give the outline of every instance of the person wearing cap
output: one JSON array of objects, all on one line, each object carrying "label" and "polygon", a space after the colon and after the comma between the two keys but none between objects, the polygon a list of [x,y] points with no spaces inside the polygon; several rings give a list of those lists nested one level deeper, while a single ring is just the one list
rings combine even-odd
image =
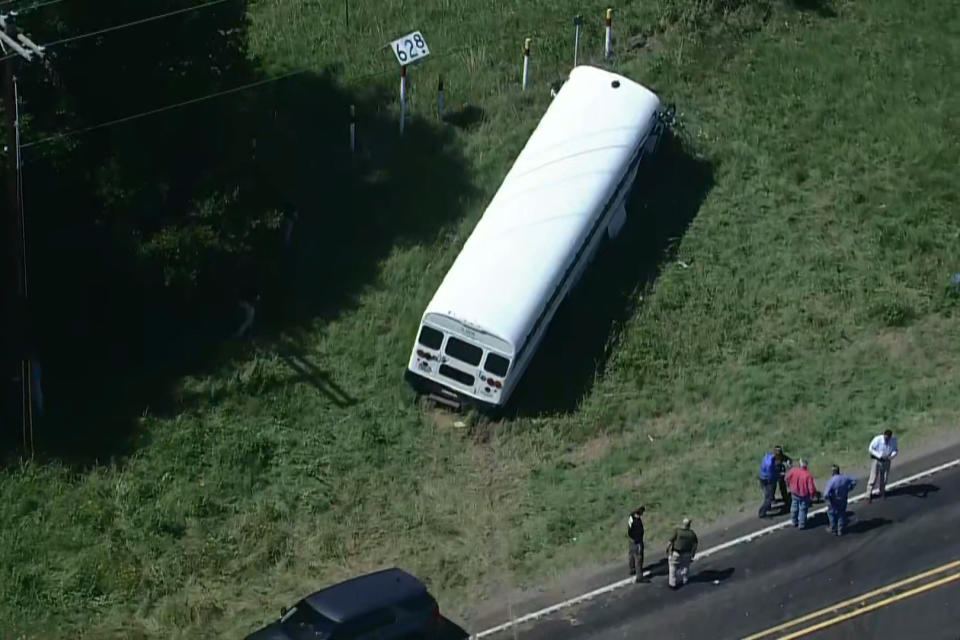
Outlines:
[{"label": "person wearing cap", "polygon": [[824,498],[827,504],[828,525],[828,531],[842,537],[847,521],[847,514],[848,494],[856,487],[856,480],[849,475],[841,473],[839,466],[833,464],[831,477],[824,490]]},{"label": "person wearing cap", "polygon": [[627,535],[629,539],[628,548],[628,557],[629,573],[636,576],[635,582],[640,583],[649,581],[643,577],[644,541],[643,542],[644,529],[642,517],[645,511],[645,507],[641,505],[634,510],[628,517]]},{"label": "person wearing cap", "polygon": [[791,519],[794,526],[798,528],[805,528],[806,524],[808,509],[817,491],[813,477],[807,468],[807,460],[799,459],[798,466],[790,469],[784,478],[792,496],[791,509]]},{"label": "person wearing cap", "polygon": [[688,517],[682,520],[682,528],[676,529],[669,541],[667,552],[669,572],[668,577],[668,583],[671,588],[675,589],[687,583],[690,564],[694,558],[698,547],[698,538],[691,528],[691,521]]},{"label": "person wearing cap", "polygon": [[889,428],[884,433],[874,437],[868,448],[871,459],[871,469],[868,484],[868,502],[872,501],[875,488],[878,489],[879,496],[885,499],[886,491],[886,483],[891,461],[898,453],[897,440]]}]

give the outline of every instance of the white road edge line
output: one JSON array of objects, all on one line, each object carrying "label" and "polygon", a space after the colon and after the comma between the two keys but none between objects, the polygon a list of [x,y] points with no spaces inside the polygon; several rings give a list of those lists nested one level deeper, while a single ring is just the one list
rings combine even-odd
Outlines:
[{"label": "white road edge line", "polygon": [[[517,618],[470,636],[470,640],[477,640],[509,629],[515,626],[541,618],[555,612],[595,598],[634,583],[634,578],[630,577],[616,582]],[[765,535],[792,525],[789,519],[697,553],[698,560],[740,544],[751,542]],[[960,465],[960,459],[956,459],[888,484],[887,489],[899,487],[940,472]],[[866,492],[850,498],[849,503],[856,503],[864,500],[868,497]],[[808,512],[808,517],[827,512],[826,506]],[[651,575],[651,571],[644,571],[643,576]]]}]

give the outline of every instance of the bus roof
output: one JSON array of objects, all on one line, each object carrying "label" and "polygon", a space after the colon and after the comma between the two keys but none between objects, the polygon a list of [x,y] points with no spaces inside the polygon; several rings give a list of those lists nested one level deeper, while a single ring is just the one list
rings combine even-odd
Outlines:
[{"label": "bus roof", "polygon": [[451,317],[508,341],[516,350],[530,332],[544,306],[599,213],[614,192],[634,152],[649,131],[660,104],[656,94],[627,78],[592,67],[575,67],[542,118],[431,300],[424,314],[435,313]]}]

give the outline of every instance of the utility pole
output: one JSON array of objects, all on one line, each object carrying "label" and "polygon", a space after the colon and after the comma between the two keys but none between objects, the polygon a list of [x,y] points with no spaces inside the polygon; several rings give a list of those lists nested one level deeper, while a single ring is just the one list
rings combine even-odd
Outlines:
[{"label": "utility pole", "polygon": [[[9,246],[7,255],[12,259],[11,271],[16,283],[12,289],[18,298],[22,296],[22,259],[20,255],[20,207],[18,181],[17,149],[15,149],[17,138],[17,109],[14,85],[15,79],[15,68],[18,58],[12,55],[5,60],[3,75],[3,101],[6,130],[6,145],[4,151],[7,157],[6,185]],[[2,38],[4,45],[16,44],[16,28],[11,17],[3,15],[2,22],[3,32],[6,37]]]},{"label": "utility pole", "polygon": [[[7,319],[3,337],[2,374],[4,380],[19,381],[18,400],[8,403],[17,409],[9,412],[4,411],[4,418],[11,418],[22,425],[24,449],[33,452],[31,368],[26,340],[27,330],[27,290],[24,248],[25,223],[21,198],[19,115],[15,65],[21,57],[31,62],[34,55],[43,57],[43,50],[22,33],[18,35],[13,12],[0,15],[0,47],[5,55],[10,49],[15,53],[6,56],[3,72],[3,102],[5,119],[7,167],[5,184],[7,199],[6,231],[8,260],[3,278],[4,300],[4,315]],[[13,389],[3,389],[4,396],[12,395]]]}]

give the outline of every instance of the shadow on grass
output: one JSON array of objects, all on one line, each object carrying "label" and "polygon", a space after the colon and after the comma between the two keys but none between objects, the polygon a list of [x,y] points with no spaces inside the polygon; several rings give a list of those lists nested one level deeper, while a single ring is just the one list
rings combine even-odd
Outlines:
[{"label": "shadow on grass", "polygon": [[300,376],[286,380],[282,384],[290,384],[296,382],[305,382],[311,385],[334,405],[343,408],[353,406],[357,401],[353,398],[333,380],[330,374],[320,369],[307,358],[297,353],[288,351],[279,353],[280,359],[291,369]]},{"label": "shadow on grass", "polygon": [[447,112],[443,115],[443,120],[452,125],[462,129],[470,129],[475,127],[483,121],[485,114],[481,108],[474,105],[464,105]]},{"label": "shadow on grass", "polygon": [[677,138],[671,135],[666,137],[651,164],[641,168],[627,206],[628,220],[619,237],[600,251],[576,288],[561,305],[506,411],[508,415],[532,415],[573,412],[591,387],[597,374],[602,371],[615,346],[621,325],[633,315],[641,292],[652,285],[664,264],[672,259],[676,248],[714,183],[712,163],[691,155]]},{"label": "shadow on grass", "polygon": [[[279,336],[336,316],[355,306],[355,297],[378,277],[380,264],[398,244],[428,242],[456,216],[474,188],[450,127],[413,120],[400,140],[393,117],[380,109],[390,98],[372,93],[359,95],[343,90],[333,74],[303,74],[244,93],[169,113],[119,126],[115,132],[125,144],[114,144],[119,163],[135,150],[157,149],[157,160],[144,163],[142,181],[169,180],[167,204],[179,217],[162,209],[130,212],[133,217],[167,216],[187,226],[197,201],[216,193],[234,193],[234,206],[211,225],[245,224],[269,210],[297,211],[288,242],[282,225],[229,240],[250,243],[250,251],[200,256],[195,286],[165,286],[163,273],[137,259],[138,243],[122,237],[123,221],[110,226],[98,222],[99,199],[86,185],[62,184],[52,176],[82,170],[82,166],[38,166],[24,186],[32,200],[31,262],[34,342],[42,360],[45,413],[34,425],[38,454],[82,465],[123,455],[145,443],[138,434],[139,416],[179,411],[178,380],[186,374],[203,373],[251,354],[251,343],[230,338],[241,322],[240,300],[258,300],[253,328],[258,348],[270,351]],[[279,356],[297,380],[308,382],[340,407],[356,402],[322,366],[294,350],[280,350]],[[349,154],[347,116],[351,103],[356,105],[362,151],[355,159]],[[199,136],[193,145],[183,145],[191,130],[220,127],[221,138]],[[197,183],[181,176],[194,172],[207,176]],[[156,229],[160,219],[142,225]]]},{"label": "shadow on grass", "polygon": [[829,1],[825,0],[791,0],[791,5],[797,10],[814,13],[821,17],[828,18],[836,17],[838,14]]}]

